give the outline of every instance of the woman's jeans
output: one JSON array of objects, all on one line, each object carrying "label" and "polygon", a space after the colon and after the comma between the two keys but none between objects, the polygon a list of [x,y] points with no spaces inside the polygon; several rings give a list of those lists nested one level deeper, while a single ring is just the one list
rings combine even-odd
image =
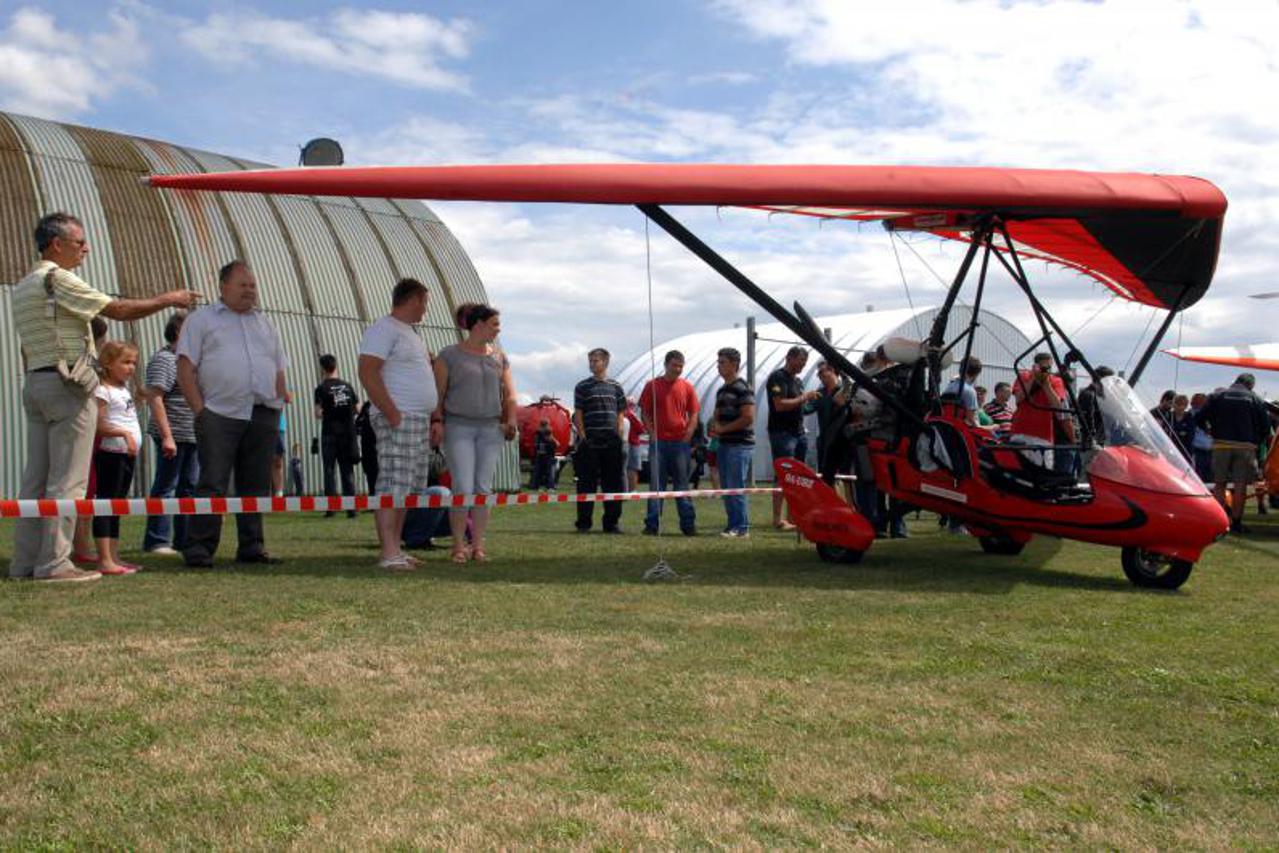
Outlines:
[{"label": "woman's jeans", "polygon": [[[496,471],[505,440],[499,421],[473,421],[454,418],[445,422],[443,444],[446,463],[452,479],[452,490],[454,494],[492,494]],[[456,512],[467,513],[467,508],[456,508]]]}]

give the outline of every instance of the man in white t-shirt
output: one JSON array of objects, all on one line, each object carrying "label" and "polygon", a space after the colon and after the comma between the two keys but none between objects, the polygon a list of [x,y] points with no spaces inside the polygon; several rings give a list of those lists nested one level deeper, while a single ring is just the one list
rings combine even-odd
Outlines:
[{"label": "man in white t-shirt", "polygon": [[[424,343],[413,328],[425,315],[429,291],[420,281],[405,278],[397,283],[392,293],[392,311],[374,323],[362,337],[358,366],[359,378],[374,407],[370,422],[376,434],[379,465],[378,492],[399,497],[426,492],[431,445],[438,444],[440,429],[431,419],[438,399],[430,358]],[[412,571],[419,562],[401,549],[406,509],[379,509],[374,512],[380,546],[380,566],[391,571]]]}]

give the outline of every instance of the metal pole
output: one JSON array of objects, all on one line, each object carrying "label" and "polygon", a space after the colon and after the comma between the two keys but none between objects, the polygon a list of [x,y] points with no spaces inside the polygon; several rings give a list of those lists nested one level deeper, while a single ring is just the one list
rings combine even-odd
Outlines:
[{"label": "metal pole", "polygon": [[[755,319],[750,315],[746,319],[746,382],[753,396],[756,392],[755,376],[756,358],[756,342]],[[756,483],[752,452],[752,458],[749,466],[748,481],[753,488]]]}]

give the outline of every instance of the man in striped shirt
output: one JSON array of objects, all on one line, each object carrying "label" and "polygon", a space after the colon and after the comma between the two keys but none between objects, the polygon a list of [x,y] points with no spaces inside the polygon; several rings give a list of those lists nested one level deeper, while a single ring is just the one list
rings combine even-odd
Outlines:
[{"label": "man in striped shirt", "polygon": [[998,434],[1003,434],[1009,431],[1013,417],[1014,411],[1010,401],[1012,397],[1011,385],[1006,382],[998,382],[994,387],[994,399],[984,405],[984,411],[991,418]]},{"label": "man in striped shirt", "polygon": [[[573,420],[578,436],[577,448],[573,455],[578,494],[592,494],[596,492],[617,493],[626,491],[625,470],[626,453],[622,438],[622,425],[627,408],[626,395],[621,385],[606,375],[611,355],[604,348],[595,348],[588,353],[588,361],[592,375],[575,386]],[[606,533],[621,534],[619,524],[622,508],[622,501],[605,501],[601,528]],[[576,528],[579,532],[589,532],[593,523],[593,503],[578,503]]]},{"label": "man in striped shirt", "polygon": [[[156,470],[149,496],[163,498],[193,496],[199,471],[193,414],[177,382],[177,365],[176,344],[186,316],[179,313],[170,318],[164,330],[165,346],[155,352],[148,362],[145,375],[145,387],[150,415],[147,432],[154,442],[156,450]],[[143,550],[153,554],[176,555],[185,545],[187,516],[156,515],[148,517],[144,536]]]},{"label": "man in striped shirt", "polygon": [[[97,415],[96,401],[85,389],[62,378],[58,363],[73,364],[85,351],[97,356],[88,324],[97,315],[120,321],[139,319],[169,308],[190,308],[199,297],[189,290],[174,290],[150,299],[115,299],[97,290],[71,272],[82,264],[90,249],[80,219],[62,212],[44,215],[33,233],[41,261],[12,289],[12,311],[25,365],[23,400],[27,429],[27,458],[18,499],[84,499]],[[100,573],[78,569],[70,560],[74,518],[27,518],[16,521],[10,577],[65,582],[96,580]]]}]

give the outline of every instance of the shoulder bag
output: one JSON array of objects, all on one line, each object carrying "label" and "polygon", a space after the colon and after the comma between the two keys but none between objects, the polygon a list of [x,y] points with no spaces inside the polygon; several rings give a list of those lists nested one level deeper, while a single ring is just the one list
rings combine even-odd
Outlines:
[{"label": "shoulder bag", "polygon": [[51,309],[50,314],[53,321],[53,332],[59,355],[55,368],[65,384],[88,396],[93,394],[99,384],[99,366],[96,356],[92,353],[93,347],[90,324],[85,323],[84,351],[69,364],[62,350],[62,340],[56,324],[57,314],[57,303],[53,289],[53,277],[57,270],[56,266],[47,273],[44,282],[46,296]]}]

